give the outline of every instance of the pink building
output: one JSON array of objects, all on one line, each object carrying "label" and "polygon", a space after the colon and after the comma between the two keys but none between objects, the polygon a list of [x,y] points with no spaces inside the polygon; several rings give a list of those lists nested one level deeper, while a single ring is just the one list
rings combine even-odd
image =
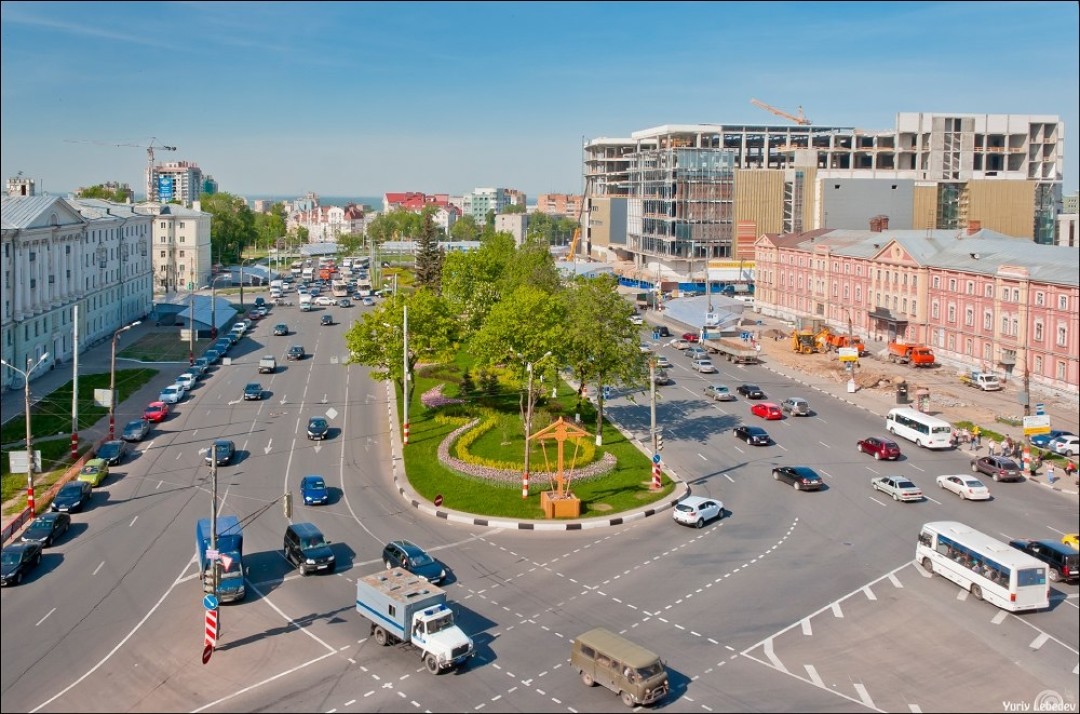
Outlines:
[{"label": "pink building", "polygon": [[870,230],[817,230],[798,234],[762,235],[755,243],[755,307],[763,313],[795,321],[817,317],[839,332],[853,331],[879,349],[892,340],[931,345],[939,362],[958,368],[992,371],[1011,380],[1029,378],[1032,384],[1077,397],[1080,378],[1080,251],[1070,247],[1036,244],[972,226],[965,230],[887,230],[887,219]]}]

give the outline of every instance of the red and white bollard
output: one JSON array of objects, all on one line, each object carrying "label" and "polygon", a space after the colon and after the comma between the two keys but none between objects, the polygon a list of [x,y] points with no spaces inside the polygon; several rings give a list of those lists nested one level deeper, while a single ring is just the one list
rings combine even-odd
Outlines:
[{"label": "red and white bollard", "polygon": [[527,499],[529,495],[529,474],[526,470],[524,473],[523,471],[522,488],[522,498]]},{"label": "red and white bollard", "polygon": [[34,492],[34,488],[32,484],[29,484],[27,492],[27,506],[32,516],[36,516],[36,512]]},{"label": "red and white bollard", "polygon": [[409,441],[409,425],[407,421],[403,425],[403,445],[407,445]]},{"label": "red and white bollard", "polygon": [[1030,474],[1031,458],[1031,453],[1029,448],[1025,446],[1022,456],[1023,465],[1023,469],[1026,474]]},{"label": "red and white bollard", "polygon": [[218,609],[207,609],[205,616],[205,632],[204,647],[216,648],[219,633],[218,614]]},{"label": "red and white bollard", "polygon": [[652,480],[651,489],[655,491],[662,489],[661,468],[659,462],[654,462],[652,468]]}]

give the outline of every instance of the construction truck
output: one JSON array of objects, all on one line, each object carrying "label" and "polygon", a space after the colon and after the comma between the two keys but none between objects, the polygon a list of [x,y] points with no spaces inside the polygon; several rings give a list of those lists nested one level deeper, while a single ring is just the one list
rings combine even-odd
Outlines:
[{"label": "construction truck", "polygon": [[792,347],[793,351],[801,354],[813,354],[817,349],[815,341],[815,332],[808,330],[795,330],[792,334]]},{"label": "construction truck", "polygon": [[1003,385],[996,375],[984,373],[974,370],[973,371],[960,373],[959,378],[960,382],[970,387],[977,388],[986,391],[999,391],[1003,389]]},{"label": "construction truck", "polygon": [[453,612],[447,605],[447,591],[401,568],[396,567],[357,579],[356,610],[371,622],[371,634],[378,645],[406,644],[416,648],[429,672],[435,674],[462,664],[475,654],[473,642],[454,622]]},{"label": "construction truck", "polygon": [[748,343],[738,339],[730,338],[707,338],[701,342],[703,347],[713,353],[724,356],[728,361],[743,364],[756,364],[759,360],[759,354],[756,348]]},{"label": "construction truck", "polygon": [[852,348],[857,349],[860,355],[866,354],[865,346],[859,338],[849,334],[837,334],[825,327],[815,338],[818,344],[820,351],[827,352],[835,352],[842,348]]},{"label": "construction truck", "polygon": [[902,364],[909,364],[914,367],[932,367],[935,363],[935,357],[930,347],[925,345],[917,345],[895,342],[889,342],[888,347],[888,358],[890,362]]}]

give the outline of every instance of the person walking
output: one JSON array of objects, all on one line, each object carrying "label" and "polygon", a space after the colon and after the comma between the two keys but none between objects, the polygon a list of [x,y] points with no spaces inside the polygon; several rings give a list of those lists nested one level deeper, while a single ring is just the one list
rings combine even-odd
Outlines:
[{"label": "person walking", "polygon": [[1048,462],[1046,466],[1046,472],[1047,482],[1049,485],[1053,485],[1055,481],[1054,467],[1053,462]]},{"label": "person walking", "polygon": [[975,425],[971,431],[972,437],[973,448],[977,450],[981,445],[981,430],[979,426]]}]

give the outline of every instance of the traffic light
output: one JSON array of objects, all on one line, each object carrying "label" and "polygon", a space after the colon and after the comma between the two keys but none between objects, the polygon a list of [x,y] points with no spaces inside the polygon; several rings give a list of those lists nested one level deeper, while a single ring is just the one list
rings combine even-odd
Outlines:
[{"label": "traffic light", "polygon": [[285,492],[283,500],[283,508],[284,514],[287,519],[291,518],[292,512],[292,497],[291,492]]},{"label": "traffic light", "polygon": [[657,434],[656,441],[656,451],[658,452],[662,450],[664,443],[663,433],[659,433],[661,434]]}]

